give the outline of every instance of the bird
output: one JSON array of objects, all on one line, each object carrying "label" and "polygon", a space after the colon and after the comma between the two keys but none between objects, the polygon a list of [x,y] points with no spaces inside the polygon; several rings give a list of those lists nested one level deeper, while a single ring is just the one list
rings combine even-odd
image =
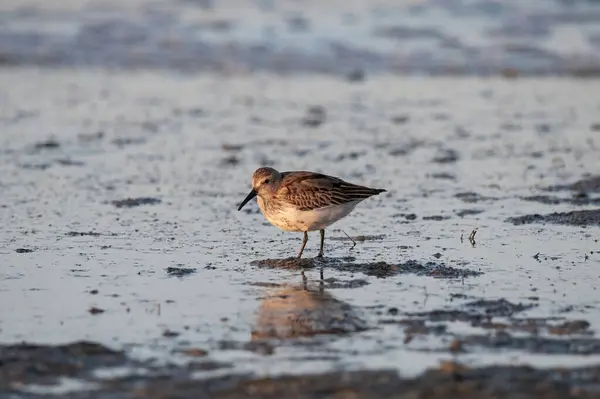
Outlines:
[{"label": "bird", "polygon": [[301,258],[308,239],[308,232],[320,231],[320,249],[317,257],[322,258],[324,254],[325,229],[329,226],[350,214],[357,204],[370,197],[388,191],[384,189],[371,188],[350,183],[339,178],[319,173],[307,171],[294,171],[280,172],[270,167],[259,167],[252,175],[252,189],[239,206],[238,212],[252,199],[258,196],[257,201],[260,209],[265,218],[273,225],[284,231],[295,232],[303,232],[303,240],[297,258]]}]

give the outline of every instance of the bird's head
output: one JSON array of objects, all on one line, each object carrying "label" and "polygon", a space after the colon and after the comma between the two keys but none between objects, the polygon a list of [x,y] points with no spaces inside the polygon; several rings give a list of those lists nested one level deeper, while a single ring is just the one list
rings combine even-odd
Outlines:
[{"label": "bird's head", "polygon": [[282,179],[281,173],[273,168],[267,167],[261,167],[254,172],[252,178],[252,189],[251,191],[239,206],[238,211],[242,209],[245,204],[257,195],[263,198],[270,198],[277,189]]}]

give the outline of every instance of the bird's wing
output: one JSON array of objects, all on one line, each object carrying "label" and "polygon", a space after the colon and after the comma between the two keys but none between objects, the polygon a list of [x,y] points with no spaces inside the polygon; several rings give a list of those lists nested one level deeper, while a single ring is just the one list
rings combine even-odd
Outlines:
[{"label": "bird's wing", "polygon": [[278,196],[284,201],[293,205],[302,210],[306,211],[320,208],[332,205],[341,205],[349,202],[363,200],[373,195],[378,194],[386,190],[374,189],[348,183],[338,178],[317,173],[300,171],[302,172],[286,172],[282,173],[282,182],[279,188]]}]

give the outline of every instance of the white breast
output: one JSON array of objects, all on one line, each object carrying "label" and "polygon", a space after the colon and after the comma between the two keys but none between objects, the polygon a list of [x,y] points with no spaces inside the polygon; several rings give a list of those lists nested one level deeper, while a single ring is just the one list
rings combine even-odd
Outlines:
[{"label": "white breast", "polygon": [[309,211],[302,211],[292,207],[284,207],[276,211],[266,213],[263,200],[259,197],[258,202],[260,208],[264,216],[270,223],[283,230],[288,231],[302,232],[307,231],[314,231],[324,229],[339,220],[348,215],[361,200],[354,201],[340,205],[333,205]]}]

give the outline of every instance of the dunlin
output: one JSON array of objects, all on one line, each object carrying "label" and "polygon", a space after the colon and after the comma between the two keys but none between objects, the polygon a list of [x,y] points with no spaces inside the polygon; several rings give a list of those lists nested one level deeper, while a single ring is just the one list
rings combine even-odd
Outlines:
[{"label": "dunlin", "polygon": [[308,232],[319,230],[321,239],[318,257],[323,257],[324,247],[325,228],[348,215],[358,203],[372,196],[387,191],[383,189],[374,189],[349,183],[338,178],[318,173],[305,171],[281,172],[269,167],[261,167],[254,172],[252,179],[252,189],[240,205],[238,211],[249,201],[256,196],[258,204],[264,216],[271,224],[285,231],[300,232],[304,233],[302,245],[298,254],[300,259],[308,239]]}]

